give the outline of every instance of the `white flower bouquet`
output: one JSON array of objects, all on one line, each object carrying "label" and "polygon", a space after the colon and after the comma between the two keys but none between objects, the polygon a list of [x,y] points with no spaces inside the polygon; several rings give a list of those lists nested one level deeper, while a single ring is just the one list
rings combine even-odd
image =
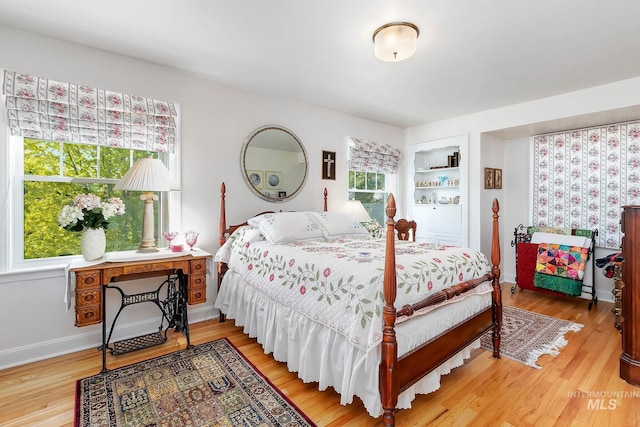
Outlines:
[{"label": "white flower bouquet", "polygon": [[76,196],[72,204],[64,206],[58,216],[58,222],[61,227],[69,231],[82,231],[83,229],[90,228],[94,229],[101,228],[107,229],[111,218],[125,213],[125,206],[120,198],[114,197],[105,202],[101,201],[100,197],[90,193]]}]

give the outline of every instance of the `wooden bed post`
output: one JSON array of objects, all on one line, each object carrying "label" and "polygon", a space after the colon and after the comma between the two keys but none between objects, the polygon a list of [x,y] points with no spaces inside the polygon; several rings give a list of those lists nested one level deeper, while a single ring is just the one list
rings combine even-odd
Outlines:
[{"label": "wooden bed post", "polygon": [[327,198],[328,192],[326,187],[325,186],[323,193],[324,200],[323,205],[323,211],[326,212],[328,211]]},{"label": "wooden bed post", "polygon": [[[227,229],[226,222],[226,208],[225,201],[226,187],[223,181],[220,188],[221,195],[220,196],[220,209],[219,232],[220,232],[219,239],[219,243],[221,247],[226,241],[226,236],[225,234]],[[218,267],[217,288],[219,293],[222,279],[228,268],[227,264],[222,262],[218,262]],[[225,318],[224,314],[220,311],[219,320],[220,322],[224,322]]]},{"label": "wooden bed post", "polygon": [[501,274],[500,267],[500,260],[501,258],[499,236],[499,223],[498,219],[499,205],[497,198],[494,198],[492,206],[493,216],[492,239],[491,255],[492,271],[493,278],[492,283],[493,288],[492,295],[493,304],[494,308],[493,313],[493,317],[494,327],[492,335],[493,353],[493,358],[500,358],[500,335],[502,320],[502,308],[501,293],[500,278]]},{"label": "wooden bed post", "polygon": [[394,196],[389,193],[386,210],[387,220],[386,246],[384,280],[384,291],[385,305],[383,309],[383,333],[381,345],[381,358],[379,374],[379,384],[382,406],[384,410],[383,421],[384,426],[395,426],[395,414],[398,396],[398,381],[396,369],[397,357],[397,342],[394,327],[396,319],[396,310],[394,305],[396,297],[396,276],[395,253],[395,224],[394,217],[396,213],[396,206]]}]

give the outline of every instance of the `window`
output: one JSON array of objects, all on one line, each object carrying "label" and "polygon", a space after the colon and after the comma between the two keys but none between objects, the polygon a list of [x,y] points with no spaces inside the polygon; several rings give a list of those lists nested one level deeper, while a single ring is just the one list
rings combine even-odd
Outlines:
[{"label": "window", "polygon": [[[24,260],[55,257],[80,254],[80,233],[66,231],[57,225],[57,217],[62,207],[71,202],[77,194],[92,193],[104,199],[120,197],[126,205],[126,213],[111,220],[107,234],[107,251],[131,250],[139,246],[142,227],[142,204],[139,199],[140,193],[113,190],[114,185],[138,158],[151,156],[157,158],[159,153],[101,146],[37,140],[24,138],[20,158],[15,181],[15,218],[21,219],[22,227],[17,227],[16,233],[17,241],[22,243],[18,249]],[[156,209],[156,228],[161,222],[157,215],[162,209]]]},{"label": "window", "polygon": [[359,200],[365,208],[370,217],[377,220],[381,226],[386,220],[386,216],[385,211],[388,192],[386,190],[387,175],[380,173],[349,170],[349,199]]},{"label": "window", "polygon": [[[154,99],[3,70],[2,99],[5,114],[0,114],[0,129],[8,129],[7,134],[0,134],[0,272],[25,267],[32,268],[38,260],[43,267],[62,264],[56,259],[80,253],[80,233],[69,232],[58,226],[57,217],[63,206],[72,202],[76,195],[90,192],[102,198],[119,197],[125,202],[127,212],[110,220],[107,236],[107,251],[116,251],[136,248],[140,242],[143,205],[137,193],[114,191],[115,184],[138,158],[151,156],[163,161],[176,178],[179,174],[179,154],[177,150],[178,106],[173,102]],[[159,194],[158,217],[155,222],[159,230],[168,225],[169,198],[171,200],[171,221],[174,228],[179,224],[179,195]]]},{"label": "window", "polygon": [[371,218],[377,220],[380,225],[384,224],[386,220],[386,203],[389,192],[397,193],[397,177],[400,161],[400,151],[398,147],[350,137],[348,141],[349,149],[349,199],[360,200]]}]

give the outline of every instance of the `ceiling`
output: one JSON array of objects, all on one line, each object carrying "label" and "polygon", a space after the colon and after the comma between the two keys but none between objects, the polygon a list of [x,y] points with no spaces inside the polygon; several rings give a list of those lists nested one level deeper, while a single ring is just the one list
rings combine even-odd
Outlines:
[{"label": "ceiling", "polygon": [[[111,0],[104,2],[81,0],[1,0],[0,5],[0,24],[188,71],[222,83],[265,94],[282,96],[403,128],[640,76],[640,2],[632,0],[540,0],[532,1],[496,0],[240,0]],[[392,21],[410,21],[419,27],[418,51],[411,59],[396,63],[381,62],[374,57],[372,35],[376,27]]]}]

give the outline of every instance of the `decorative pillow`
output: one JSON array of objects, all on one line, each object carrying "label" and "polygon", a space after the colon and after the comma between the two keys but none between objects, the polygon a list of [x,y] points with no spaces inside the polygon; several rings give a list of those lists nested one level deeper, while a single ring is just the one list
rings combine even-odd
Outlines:
[{"label": "decorative pillow", "polygon": [[311,239],[324,237],[323,231],[317,222],[316,222],[304,212],[280,212],[260,215],[249,220],[248,224],[258,228],[264,236],[267,241],[273,244],[290,242],[290,241]]},{"label": "decorative pillow", "polygon": [[348,214],[341,212],[307,212],[310,218],[316,221],[322,229],[326,238],[336,237],[336,236],[353,234],[364,235],[368,235],[369,233],[367,229],[359,222],[355,220]]},{"label": "decorative pillow", "polygon": [[234,248],[239,244],[253,243],[264,239],[260,230],[250,226],[244,226],[238,228],[225,242],[217,251],[214,257],[214,262],[222,262],[229,263]]}]

